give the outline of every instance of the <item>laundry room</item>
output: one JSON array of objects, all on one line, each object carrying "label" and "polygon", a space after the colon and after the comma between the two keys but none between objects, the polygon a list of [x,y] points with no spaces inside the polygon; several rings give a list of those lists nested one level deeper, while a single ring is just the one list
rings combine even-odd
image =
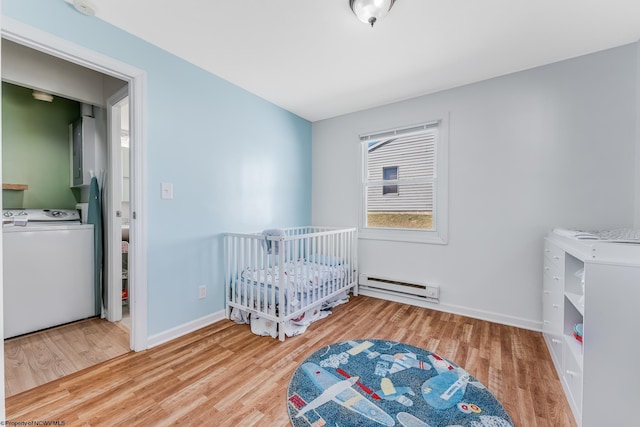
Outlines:
[{"label": "laundry room", "polygon": [[19,337],[89,318],[100,318],[104,313],[105,286],[104,253],[107,246],[103,233],[104,226],[102,196],[106,176],[109,172],[106,99],[126,86],[126,82],[3,39],[2,44],[2,199],[3,223],[4,339]]},{"label": "laundry room", "polygon": [[[104,169],[104,144],[98,136],[105,131],[95,124],[103,121],[95,118],[94,107],[34,89],[3,82],[3,230],[5,237],[4,275],[5,279],[5,339],[101,314],[100,277],[94,277],[100,266],[95,262],[94,229],[100,225],[88,217],[89,183],[73,179],[72,166],[75,158],[92,145],[94,162],[92,172],[79,170],[78,174],[95,175]],[[85,145],[83,150],[75,145]],[[101,112],[96,106],[96,111],[100,116]]]}]

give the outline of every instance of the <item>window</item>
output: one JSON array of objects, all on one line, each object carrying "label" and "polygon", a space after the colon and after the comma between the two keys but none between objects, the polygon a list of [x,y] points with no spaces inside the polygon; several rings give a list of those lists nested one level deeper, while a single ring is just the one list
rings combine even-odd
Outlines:
[{"label": "window", "polygon": [[[383,167],[383,180],[387,181],[392,180],[398,180],[398,167]],[[382,195],[393,194],[398,194],[398,185],[384,185],[382,189]]]},{"label": "window", "polygon": [[363,174],[361,195],[362,207],[360,237],[374,239],[412,241],[435,243],[446,243],[447,233],[447,215],[446,148],[447,143],[443,120],[422,125],[369,134],[361,135],[363,159]]}]

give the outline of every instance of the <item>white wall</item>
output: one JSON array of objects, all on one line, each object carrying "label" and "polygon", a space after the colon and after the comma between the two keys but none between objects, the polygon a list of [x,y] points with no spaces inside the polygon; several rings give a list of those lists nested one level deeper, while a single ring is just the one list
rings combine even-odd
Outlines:
[{"label": "white wall", "polygon": [[359,165],[358,134],[428,121],[449,113],[449,244],[443,245],[361,240],[359,246],[361,272],[370,275],[433,283],[441,287],[440,304],[434,308],[536,329],[541,325],[542,244],[543,236],[554,227],[597,229],[633,226],[635,197],[636,121],[637,46],[633,44],[442,92],[313,123],[313,184],[312,211],[313,223],[320,225],[353,226],[358,224]]},{"label": "white wall", "polygon": [[51,94],[94,105],[105,107],[107,98],[127,83],[125,82],[98,72],[23,46],[5,39],[2,39],[2,55],[4,59],[2,69],[2,80],[25,87],[41,90]]}]

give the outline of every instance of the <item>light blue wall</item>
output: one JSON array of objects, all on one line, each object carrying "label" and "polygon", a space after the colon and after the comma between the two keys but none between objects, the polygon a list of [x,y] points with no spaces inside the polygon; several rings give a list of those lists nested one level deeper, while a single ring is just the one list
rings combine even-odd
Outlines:
[{"label": "light blue wall", "polygon": [[[80,15],[64,0],[3,0],[1,14],[147,71],[147,152],[146,163],[148,275],[148,332],[150,336],[224,309],[222,233],[228,231],[258,231],[267,227],[303,225],[311,222],[311,123],[98,19]],[[160,200],[160,187],[163,182],[174,183],[174,200]],[[197,299],[199,285],[207,285],[207,299]]]}]

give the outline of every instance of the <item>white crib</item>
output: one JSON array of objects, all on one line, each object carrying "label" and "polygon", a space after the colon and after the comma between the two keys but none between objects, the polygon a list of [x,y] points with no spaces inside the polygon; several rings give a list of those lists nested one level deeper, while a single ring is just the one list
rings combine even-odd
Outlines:
[{"label": "white crib", "polygon": [[344,229],[308,226],[246,234],[230,233],[225,234],[226,268],[225,274],[226,292],[226,317],[230,318],[233,309],[277,323],[277,332],[281,341],[285,340],[285,323],[302,315],[306,312],[351,291],[357,296],[357,232],[355,228]]}]

